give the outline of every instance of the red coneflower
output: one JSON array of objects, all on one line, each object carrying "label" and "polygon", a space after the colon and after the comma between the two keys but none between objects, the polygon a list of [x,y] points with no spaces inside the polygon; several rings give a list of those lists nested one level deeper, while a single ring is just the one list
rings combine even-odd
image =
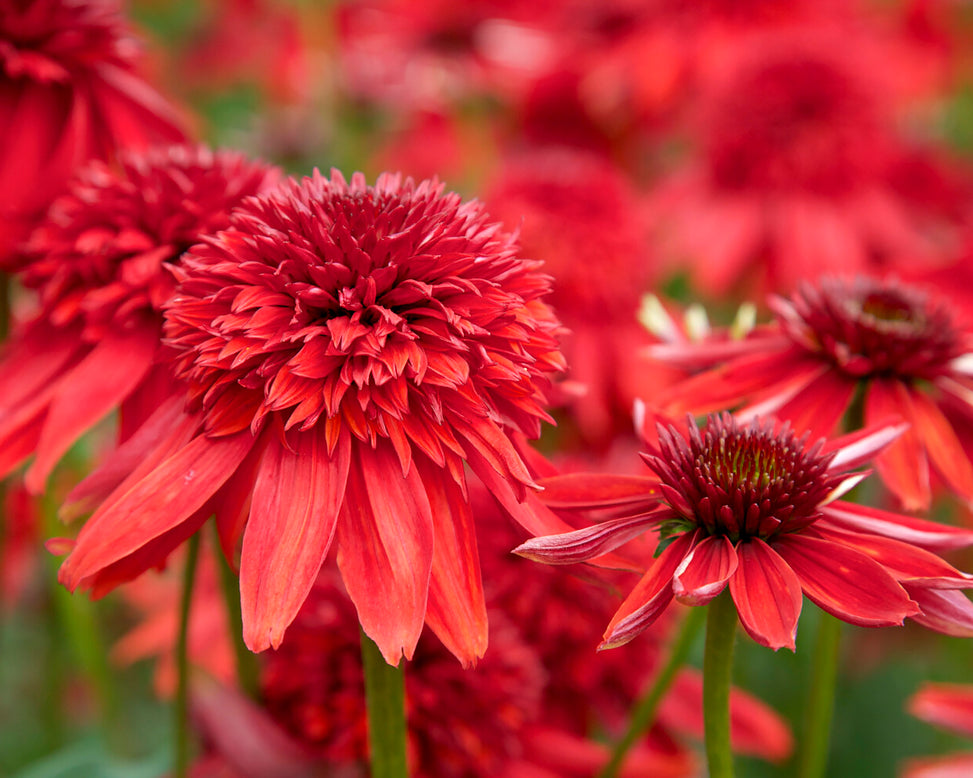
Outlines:
[{"label": "red coneflower", "polygon": [[[567,475],[544,480],[547,504],[563,509],[608,511],[614,518],[575,532],[529,540],[515,551],[542,562],[563,564],[593,559],[650,529],[659,530],[661,551],[612,619],[604,635],[603,649],[626,643],[650,626],[675,598],[688,605],[704,605],[729,586],[741,623],[755,641],[770,648],[793,647],[804,593],[819,606],[842,620],[865,626],[901,625],[905,616],[942,631],[969,632],[972,605],[956,589],[973,587],[973,578],[952,568],[932,553],[910,543],[925,534],[928,545],[971,542],[973,534],[838,501],[836,497],[863,478],[849,470],[867,461],[902,430],[888,426],[809,446],[807,435],[800,439],[786,426],[755,420],[745,427],[726,414],[712,417],[701,431],[690,417],[684,429],[659,427],[659,443],[642,456],[655,476]],[[947,610],[958,614],[956,624],[948,626]],[[958,595],[966,604],[965,609],[950,595]]]},{"label": "red coneflower", "polygon": [[110,0],[31,0],[0,0],[0,213],[0,263],[7,264],[14,258],[6,255],[41,216],[53,197],[60,193],[77,166],[91,158],[110,159],[123,148],[143,148],[153,143],[180,142],[185,139],[182,123],[171,107],[134,71],[138,45],[123,20],[120,3]]},{"label": "red coneflower", "polygon": [[39,293],[40,311],[12,335],[0,357],[0,471],[4,475],[34,452],[37,457],[26,478],[27,487],[38,493],[56,462],[83,433],[116,407],[123,410],[123,439],[151,413],[157,400],[170,387],[169,368],[152,371],[161,343],[162,305],[176,284],[170,270],[191,244],[228,225],[228,211],[248,196],[256,194],[277,180],[277,169],[248,160],[236,152],[213,152],[201,147],[176,146],[123,154],[116,169],[98,161],[90,163],[51,208],[46,220],[33,233],[21,253],[22,282]]},{"label": "red coneflower", "polygon": [[189,407],[166,415],[167,435],[136,435],[124,456],[140,463],[130,479],[105,501],[83,529],[60,574],[67,586],[104,590],[160,560],[215,512],[224,547],[232,554],[242,534],[240,578],[245,640],[254,651],[277,645],[304,600],[334,540],[344,581],[365,630],[392,665],[411,655],[425,620],[460,660],[470,662],[486,650],[486,619],[473,523],[466,496],[467,465],[520,521],[535,528],[555,519],[530,495],[536,484],[507,433],[539,434],[548,373],[564,369],[555,335],[560,326],[542,298],[551,283],[534,262],[519,258],[515,241],[474,202],[465,203],[438,184],[383,174],[373,188],[358,174],[348,184],[338,172],[291,182],[235,211],[231,228],[192,250],[176,272],[181,282],[166,308],[166,333],[179,376],[189,382]]},{"label": "red coneflower", "polygon": [[893,280],[864,277],[846,279],[826,277],[814,283],[804,282],[790,298],[771,297],[768,303],[776,318],[772,324],[756,328],[745,340],[651,347],[654,357],[689,369],[718,366],[676,385],[656,402],[671,413],[703,413],[743,404],[737,416],[773,414],[817,435],[831,435],[861,388],[863,394],[865,424],[872,424],[896,414],[910,423],[912,428],[876,458],[875,464],[886,485],[910,510],[929,506],[931,469],[958,495],[966,501],[973,500],[973,467],[943,409],[948,408],[973,419],[973,334],[956,319],[949,304],[933,292]]},{"label": "red coneflower", "polygon": [[893,107],[883,80],[892,81],[886,62],[869,45],[848,45],[848,31],[823,32],[791,31],[749,38],[701,95],[698,126],[699,157],[688,162],[657,188],[655,199],[660,234],[673,261],[688,264],[699,286],[715,296],[739,287],[790,291],[798,280],[826,272],[868,269],[883,263],[932,257],[937,248],[888,180],[889,170],[904,144],[894,133]]},{"label": "red coneflower", "polygon": [[635,318],[642,297],[656,274],[640,221],[635,189],[611,163],[598,156],[565,149],[532,152],[510,162],[492,184],[485,199],[494,213],[510,224],[521,220],[520,241],[529,255],[544,260],[554,279],[551,301],[569,332],[563,341],[572,379],[581,383],[585,392],[571,404],[584,439],[606,445],[616,431],[631,431],[631,404],[654,378],[653,366],[644,360],[631,360],[631,354],[649,343],[648,335]]}]

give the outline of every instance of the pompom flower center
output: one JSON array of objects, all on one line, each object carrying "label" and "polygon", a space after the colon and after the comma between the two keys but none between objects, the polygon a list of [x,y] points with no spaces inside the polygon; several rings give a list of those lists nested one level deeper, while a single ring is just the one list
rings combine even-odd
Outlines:
[{"label": "pompom flower center", "polygon": [[888,375],[900,378],[932,379],[949,369],[949,362],[965,352],[951,309],[943,302],[934,300],[919,290],[891,281],[859,278],[854,280],[824,279],[816,285],[804,284],[789,301],[775,300],[773,304],[784,330],[798,343],[812,352],[824,355],[845,373],[855,377]]},{"label": "pompom flower center", "polygon": [[734,543],[754,537],[768,539],[778,534],[800,530],[820,518],[818,507],[843,478],[827,472],[832,455],[821,455],[821,443],[807,448],[807,438],[797,438],[788,426],[776,430],[771,422],[761,424],[757,419],[744,428],[728,415],[712,417],[703,431],[690,421],[688,441],[676,428],[660,429],[659,450],[642,456],[660,479],[660,488],[665,500],[679,517],[664,524],[660,535],[664,538],[696,528],[702,528],[707,535],[727,536]]}]

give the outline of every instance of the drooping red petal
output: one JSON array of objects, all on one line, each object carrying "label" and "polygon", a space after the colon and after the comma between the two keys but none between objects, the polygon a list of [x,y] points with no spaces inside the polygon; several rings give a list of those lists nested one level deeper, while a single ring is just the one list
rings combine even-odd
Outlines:
[{"label": "drooping red petal", "polygon": [[815,604],[840,619],[862,626],[887,626],[900,625],[906,617],[915,615],[919,610],[906,591],[882,566],[861,552],[844,545],[806,535],[796,536],[784,535],[773,539],[772,547],[797,574],[804,592]]},{"label": "drooping red petal", "polygon": [[825,518],[818,521],[818,527],[834,526],[841,529],[882,535],[933,551],[944,551],[973,546],[973,530],[948,525],[847,502],[837,501],[821,508]]},{"label": "drooping red petal", "polygon": [[339,565],[346,588],[357,609],[362,628],[376,643],[389,664],[397,665],[403,655],[411,659],[425,617],[433,554],[434,533],[432,511],[421,480],[414,467],[402,478],[399,460],[390,444],[380,440],[374,449],[356,443],[337,532]]},{"label": "drooping red petal", "polygon": [[47,478],[57,461],[84,432],[112,410],[137,386],[151,366],[160,338],[154,327],[143,327],[128,332],[111,334],[94,348],[61,382],[62,388],[54,399],[48,412],[38,446],[36,459],[24,478],[27,488],[35,494],[42,492]]},{"label": "drooping red petal", "polygon": [[865,395],[865,422],[867,426],[879,423],[891,416],[897,416],[909,421],[912,427],[904,432],[902,436],[875,458],[874,465],[885,483],[901,502],[906,510],[920,510],[928,507],[930,500],[929,467],[925,450],[915,425],[915,416],[909,393],[900,381],[878,378],[872,378]]},{"label": "drooping red petal", "polygon": [[532,560],[549,564],[571,564],[588,561],[605,554],[621,546],[644,532],[659,521],[656,514],[643,514],[636,516],[610,520],[588,527],[561,534],[529,539],[515,549],[514,553]]},{"label": "drooping red petal", "polygon": [[930,683],[924,683],[920,689],[908,702],[907,709],[910,714],[926,722],[963,735],[973,736],[973,687],[967,685]]},{"label": "drooping red petal", "polygon": [[293,451],[277,437],[275,428],[267,431],[272,436],[263,455],[254,486],[249,519],[244,533],[240,567],[240,586],[244,641],[252,651],[258,652],[270,647],[277,648],[312,587],[331,544],[344,494],[351,458],[350,435],[342,435],[332,456],[328,456],[322,428],[316,427],[293,436]]},{"label": "drooping red petal", "polygon": [[2,355],[2,369],[0,373],[0,416],[48,385],[64,372],[77,356],[84,353],[88,347],[81,343],[75,333],[69,333],[48,323],[43,317],[28,324],[5,345]]},{"label": "drooping red petal", "polygon": [[73,551],[61,566],[58,579],[71,590],[75,589],[81,580],[94,574],[100,569],[133,553],[146,543],[172,529],[194,514],[230,476],[254,443],[253,435],[246,431],[236,435],[214,440],[199,435],[168,458],[116,499],[109,499],[87,522],[80,533]]},{"label": "drooping red petal", "polygon": [[973,467],[952,426],[937,405],[926,394],[912,389],[909,393],[912,403],[913,416],[912,420],[917,434],[933,465],[951,490],[967,501],[973,500]]},{"label": "drooping red petal", "polygon": [[932,589],[921,587],[911,587],[907,583],[906,587],[910,595],[919,605],[921,613],[912,616],[913,620],[922,625],[937,632],[958,637],[973,637],[973,603],[962,591]]},{"label": "drooping red petal", "polygon": [[673,594],[679,602],[692,606],[705,605],[720,593],[725,587],[727,581],[737,569],[738,561],[732,542],[726,536],[710,536],[697,543],[683,559],[673,575]]},{"label": "drooping red petal", "polygon": [[796,574],[774,549],[759,538],[753,538],[737,545],[738,565],[736,572],[730,579],[730,589],[742,626],[755,641],[776,651],[782,647],[794,650],[797,627],[803,600],[800,580]]},{"label": "drooping red petal", "polygon": [[940,589],[973,588],[973,576],[959,571],[935,554],[908,543],[875,534],[850,532],[821,526],[819,521],[809,533],[827,540],[855,548],[878,562],[903,584]]},{"label": "drooping red petal", "polygon": [[446,647],[467,668],[484,655],[488,641],[488,624],[473,516],[468,502],[452,479],[445,477],[440,468],[423,456],[416,456],[413,460],[426,490],[433,516],[433,556],[426,621]]},{"label": "drooping red petal", "polygon": [[656,558],[635,587],[616,612],[605,631],[599,650],[617,647],[630,641],[650,626],[661,614],[673,599],[672,577],[679,565],[698,539],[699,531],[685,533],[677,538]]},{"label": "drooping red petal", "polygon": [[539,483],[543,490],[540,496],[541,501],[550,508],[561,509],[582,510],[587,509],[632,506],[642,506],[656,502],[658,496],[657,479],[643,476],[620,475],[597,473],[573,473],[542,479]]},{"label": "drooping red petal", "polygon": [[792,396],[784,402],[779,404],[775,401],[776,391],[764,402],[758,401],[739,411],[737,416],[743,418],[755,415],[762,416],[773,414],[783,420],[791,421],[793,429],[799,434],[810,431],[812,440],[831,435],[848,406],[857,383],[834,370],[826,369],[808,381],[796,381],[791,385],[797,387]]}]

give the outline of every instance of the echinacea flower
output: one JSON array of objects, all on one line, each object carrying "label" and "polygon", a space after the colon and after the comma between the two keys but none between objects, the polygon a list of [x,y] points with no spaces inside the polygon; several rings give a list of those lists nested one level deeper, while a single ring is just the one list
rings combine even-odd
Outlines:
[{"label": "echinacea flower", "polygon": [[562,346],[570,366],[569,377],[581,385],[581,394],[570,404],[584,441],[605,446],[618,431],[631,431],[631,403],[653,380],[656,372],[646,360],[631,360],[631,355],[649,343],[648,335],[635,319],[643,293],[647,291],[656,271],[644,236],[634,187],[612,163],[598,156],[565,149],[528,152],[510,161],[489,187],[485,199],[492,212],[509,224],[521,219],[520,240],[527,254],[542,260],[555,279],[550,300],[568,331]]},{"label": "echinacea flower", "polygon": [[658,185],[654,199],[659,235],[671,260],[688,268],[699,288],[716,297],[736,288],[791,291],[799,280],[825,272],[861,271],[887,263],[913,263],[933,258],[938,247],[887,179],[894,162],[906,144],[896,133],[890,83],[894,81],[894,63],[882,59],[877,51],[840,29],[827,32],[789,31],[748,38],[701,93],[697,126],[699,153]]},{"label": "echinacea flower", "polygon": [[474,528],[466,494],[467,468],[486,484],[517,520],[533,528],[559,522],[535,500],[536,483],[509,435],[518,431],[535,438],[539,433],[550,373],[564,369],[556,338],[560,326],[543,298],[551,280],[518,254],[516,243],[475,201],[464,203],[437,183],[384,175],[372,187],[358,174],[348,183],[338,172],[288,183],[234,211],[230,228],[193,249],[175,271],[180,283],[166,307],[166,335],[177,373],[189,385],[189,407],[161,410],[117,455],[137,468],[88,520],[59,575],[65,584],[101,592],[157,563],[215,513],[225,552],[233,558],[241,535],[240,580],[245,642],[256,651],[278,645],[308,593],[333,543],[346,587],[364,628],[391,664],[411,655],[425,621],[465,664],[484,654],[488,635]]},{"label": "echinacea flower", "polygon": [[203,147],[175,146],[123,154],[115,168],[96,160],[86,165],[20,250],[21,282],[39,294],[39,311],[13,333],[0,355],[0,474],[8,473],[33,453],[37,455],[26,477],[27,488],[40,493],[53,466],[78,438],[111,410],[122,408],[122,438],[142,424],[171,386],[170,368],[153,369],[162,345],[162,305],[176,284],[170,271],[186,250],[206,235],[228,225],[228,211],[247,197],[258,193],[277,181],[278,170],[234,152],[213,152]]},{"label": "echinacea flower", "polygon": [[[743,627],[755,641],[770,648],[793,647],[804,594],[835,617],[862,626],[897,626],[907,617],[937,629],[944,629],[940,611],[958,606],[950,596],[947,604],[936,590],[954,590],[973,587],[973,578],[956,570],[934,554],[909,542],[925,533],[931,544],[970,543],[971,533],[836,500],[864,476],[850,471],[868,460],[902,430],[902,426],[882,426],[831,441],[809,444],[807,434],[799,439],[787,425],[756,419],[745,425],[726,414],[711,417],[703,430],[690,417],[682,427],[659,427],[658,440],[643,457],[654,476],[565,475],[543,480],[547,504],[568,510],[599,510],[613,517],[575,532],[528,540],[515,551],[531,559],[558,564],[591,560],[648,530],[658,530],[661,550],[610,622],[601,648],[624,645],[653,623],[674,599],[689,605],[705,605],[728,586]],[[972,605],[958,592],[966,605],[963,629],[969,629]]]},{"label": "echinacea flower", "polygon": [[185,141],[181,119],[159,94],[136,73],[138,45],[126,26],[118,0],[0,0],[0,243],[0,265],[9,266],[13,258],[8,252],[24,237],[55,196],[61,192],[77,167],[91,158],[110,160],[122,149]]},{"label": "echinacea flower", "polygon": [[973,500],[973,466],[957,435],[969,420],[955,426],[943,410],[957,411],[961,419],[973,419],[973,334],[954,314],[948,302],[933,289],[915,287],[890,279],[860,276],[853,279],[830,277],[802,284],[789,298],[772,296],[768,303],[775,316],[773,323],[753,329],[745,339],[652,347],[651,354],[657,359],[689,369],[712,368],[674,386],[655,401],[669,413],[703,413],[734,407],[738,417],[772,414],[820,437],[833,434],[860,390],[863,394],[864,423],[870,425],[898,415],[912,426],[874,461],[886,485],[909,510],[928,507],[931,497],[930,472],[936,473],[954,493],[966,501]]},{"label": "echinacea flower", "polygon": [[[926,683],[907,702],[908,711],[914,716],[924,721],[968,737],[973,737],[973,687],[968,685],[933,683]],[[973,753],[957,753],[943,756],[908,760],[902,773],[902,778],[962,778],[973,773]]]}]

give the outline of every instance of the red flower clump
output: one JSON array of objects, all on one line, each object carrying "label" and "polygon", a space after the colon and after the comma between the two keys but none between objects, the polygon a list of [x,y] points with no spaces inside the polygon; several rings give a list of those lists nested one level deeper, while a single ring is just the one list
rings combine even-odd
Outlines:
[{"label": "red flower clump", "polygon": [[176,284],[170,271],[191,245],[228,224],[228,211],[246,197],[258,193],[276,181],[277,170],[233,152],[214,152],[201,147],[176,146],[123,154],[116,169],[96,160],[88,164],[54,205],[20,251],[21,282],[38,293],[40,310],[14,333],[0,355],[0,472],[8,473],[32,453],[37,456],[26,478],[27,487],[38,493],[58,460],[84,432],[111,411],[121,406],[124,438],[146,418],[171,382],[168,369],[153,370],[161,345],[162,306]]},{"label": "red flower clump", "polygon": [[91,158],[110,159],[123,148],[143,148],[153,143],[183,141],[185,137],[181,120],[163,98],[135,73],[138,45],[127,28],[119,4],[113,0],[82,2],[75,0],[0,0],[0,213],[0,264],[9,265],[15,259],[8,254],[41,216],[52,199],[61,192],[78,165]]},{"label": "red flower clump", "polygon": [[670,413],[704,413],[728,407],[738,407],[737,416],[773,414],[817,435],[831,435],[848,410],[859,387],[863,388],[864,422],[873,425],[894,414],[906,420],[912,427],[874,461],[887,487],[910,509],[928,507],[931,497],[930,472],[937,473],[950,489],[967,502],[973,500],[973,464],[961,444],[968,418],[973,418],[973,363],[973,334],[935,289],[912,286],[890,279],[861,276],[853,279],[825,277],[814,283],[804,282],[790,298],[774,297],[769,301],[776,320],[755,330],[745,339],[654,347],[651,352],[658,359],[690,369],[710,368],[668,390],[657,402]]},{"label": "red flower clump", "polygon": [[531,527],[563,525],[536,501],[534,479],[508,434],[539,435],[549,374],[564,369],[555,336],[560,326],[543,300],[550,280],[537,272],[539,263],[519,258],[515,241],[474,202],[465,203],[438,184],[385,175],[372,187],[358,174],[349,183],[335,173],[289,183],[240,207],[231,217],[231,228],[192,250],[176,273],[180,284],[166,307],[166,332],[178,375],[189,384],[189,408],[161,412],[166,433],[137,435],[119,458],[137,463],[136,472],[92,515],[60,573],[63,582],[102,591],[158,562],[215,513],[225,550],[232,555],[242,534],[240,577],[245,640],[255,651],[279,645],[334,542],[339,567],[364,629],[392,663],[411,655],[425,621],[463,662],[471,662],[486,649],[487,629],[473,521],[466,496],[467,467],[492,490],[518,520]]},{"label": "red flower clump", "polygon": [[683,427],[658,428],[659,441],[642,457],[653,472],[651,477],[584,474],[545,478],[545,501],[561,509],[606,512],[613,517],[583,530],[526,541],[516,552],[539,561],[562,564],[594,559],[652,528],[660,533],[660,552],[612,619],[604,635],[603,649],[627,643],[656,621],[674,598],[688,605],[705,605],[729,586],[742,626],[755,641],[770,648],[793,647],[804,594],[835,617],[861,626],[890,626],[910,617],[927,626],[952,634],[971,634],[973,606],[959,590],[973,587],[973,577],[958,571],[919,545],[942,548],[970,543],[972,533],[835,500],[863,477],[851,469],[866,462],[901,431],[901,427],[879,427],[828,443],[799,438],[786,426],[755,420],[746,426],[725,415],[711,417],[703,430],[690,417]]}]

